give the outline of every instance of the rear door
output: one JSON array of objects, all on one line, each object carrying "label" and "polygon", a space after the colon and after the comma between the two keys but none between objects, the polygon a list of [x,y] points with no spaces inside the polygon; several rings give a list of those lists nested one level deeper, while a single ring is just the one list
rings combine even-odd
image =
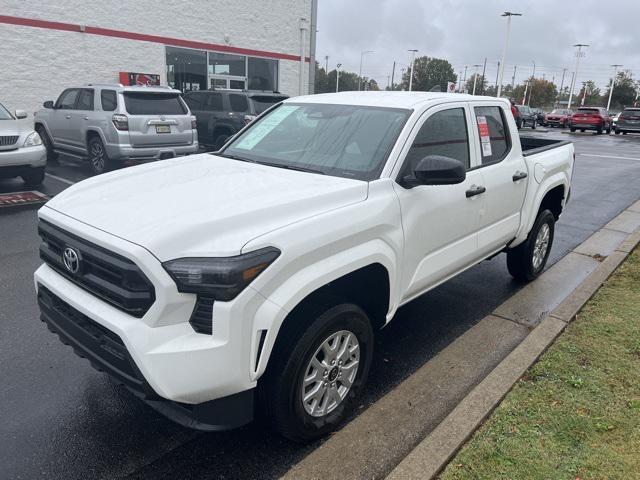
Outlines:
[{"label": "rear door", "polygon": [[480,159],[478,169],[483,177],[485,204],[480,219],[480,228],[478,234],[478,249],[481,255],[485,256],[502,247],[515,237],[520,225],[520,216],[526,192],[528,172],[526,164],[523,156],[517,139],[512,139],[508,121],[502,106],[487,104],[474,104],[472,108],[473,116],[473,135],[475,147]]},{"label": "rear door", "polygon": [[193,135],[191,127],[191,119],[186,105],[177,92],[141,92],[125,91],[123,94],[125,106],[129,121],[129,135],[131,145],[135,147],[148,147],[180,145],[191,144],[193,140]]}]

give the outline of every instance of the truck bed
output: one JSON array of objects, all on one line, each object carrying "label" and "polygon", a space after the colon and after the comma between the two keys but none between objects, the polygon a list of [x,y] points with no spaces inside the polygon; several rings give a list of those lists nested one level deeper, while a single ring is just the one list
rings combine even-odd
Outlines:
[{"label": "truck bed", "polygon": [[556,140],[524,136],[526,137],[520,137],[521,146],[523,154],[525,157],[566,145],[571,144],[571,141],[561,140]]}]

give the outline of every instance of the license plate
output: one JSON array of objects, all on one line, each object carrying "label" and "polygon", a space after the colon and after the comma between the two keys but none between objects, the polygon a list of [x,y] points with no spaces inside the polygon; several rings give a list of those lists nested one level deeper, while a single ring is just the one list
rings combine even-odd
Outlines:
[{"label": "license plate", "polygon": [[156,125],[156,133],[158,134],[171,133],[171,127],[168,125]]}]

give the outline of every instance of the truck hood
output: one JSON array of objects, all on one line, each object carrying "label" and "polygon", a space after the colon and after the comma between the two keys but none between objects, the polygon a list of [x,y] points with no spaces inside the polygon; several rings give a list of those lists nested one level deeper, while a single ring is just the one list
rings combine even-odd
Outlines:
[{"label": "truck hood", "polygon": [[238,161],[208,154],[199,154],[128,168],[91,178],[69,188],[48,202],[45,206],[77,220],[144,247],[162,261],[183,257],[238,255],[246,243],[259,236],[297,221],[367,199],[368,184],[362,181],[291,170]]}]

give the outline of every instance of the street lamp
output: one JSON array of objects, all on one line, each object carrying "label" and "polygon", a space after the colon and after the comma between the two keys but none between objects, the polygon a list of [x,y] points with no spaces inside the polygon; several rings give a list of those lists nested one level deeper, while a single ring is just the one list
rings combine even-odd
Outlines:
[{"label": "street lamp", "polygon": [[340,63],[338,63],[336,67],[336,94],[339,90],[339,70],[342,64]]},{"label": "street lamp", "polygon": [[359,71],[358,90],[359,91],[361,90],[362,70],[363,62],[363,58],[365,54],[369,53],[373,53],[373,51],[371,50],[364,50],[366,51],[361,51],[360,66]]},{"label": "street lamp", "polygon": [[476,92],[476,88],[478,73],[478,68],[483,65],[481,64],[474,64],[475,70],[474,76],[473,91],[472,95],[475,96]]},{"label": "street lamp", "polygon": [[535,81],[535,76],[536,64],[534,60],[533,62],[533,69],[531,85],[528,102],[527,101],[527,105],[530,105],[533,88]]},{"label": "street lamp", "polygon": [[415,53],[419,50],[415,49],[410,49],[409,52],[412,52],[412,54],[410,66],[410,70],[409,87],[409,91],[412,91],[412,86],[413,70],[415,57]]},{"label": "street lamp", "polygon": [[610,92],[607,105],[607,111],[609,110],[612,98],[613,89],[614,89],[617,72],[618,68],[623,66],[620,64],[613,64],[612,67],[614,67],[614,75],[612,79],[610,88]]},{"label": "street lamp", "polygon": [[588,47],[588,44],[575,44],[574,47],[577,47],[576,58],[576,66],[573,77],[571,85],[569,98],[568,102],[567,109],[571,109],[571,104],[573,96],[573,93],[578,76],[578,72],[580,59],[584,52],[582,52],[582,47]]},{"label": "street lamp", "polygon": [[499,76],[499,80],[497,93],[497,97],[500,97],[502,92],[502,86],[506,55],[508,47],[510,31],[511,21],[512,16],[523,16],[519,13],[515,13],[507,11],[502,14],[503,17],[507,16],[507,27],[506,31],[505,42],[502,55],[502,59],[500,63]]}]

